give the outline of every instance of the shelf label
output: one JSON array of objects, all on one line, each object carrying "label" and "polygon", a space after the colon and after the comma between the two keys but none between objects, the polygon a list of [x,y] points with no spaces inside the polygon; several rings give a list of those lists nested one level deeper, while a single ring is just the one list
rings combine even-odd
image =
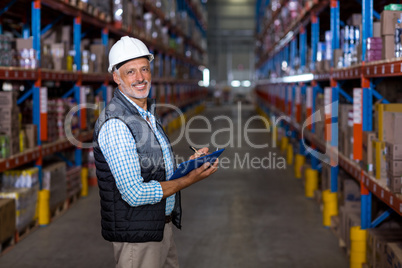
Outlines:
[{"label": "shelf label", "polygon": [[382,65],[382,74],[386,73],[385,72],[385,65]]},{"label": "shelf label", "polygon": [[363,127],[362,123],[363,121],[363,89],[361,88],[354,88],[353,91],[353,159],[357,160],[361,160],[362,158],[362,149],[363,145],[362,141]]},{"label": "shelf label", "polygon": [[377,66],[374,66],[374,73],[376,76],[377,72]]},{"label": "shelf label", "polygon": [[381,197],[383,200],[384,196],[384,190],[382,188],[381,193]]},{"label": "shelf label", "polygon": [[39,92],[40,98],[39,96],[40,102],[39,106],[40,110],[40,140],[42,141],[46,141],[48,136],[47,134],[48,128],[48,121],[47,117],[48,109],[48,91],[47,87],[40,87]]},{"label": "shelf label", "polygon": [[393,196],[391,194],[390,199],[390,205],[393,205]]},{"label": "shelf label", "polygon": [[391,71],[390,71],[393,75],[394,71],[394,64],[391,64]]},{"label": "shelf label", "polygon": [[332,88],[330,87],[325,87],[324,92],[324,99],[325,111],[325,115],[331,116],[331,108],[332,92]]},{"label": "shelf label", "polygon": [[376,184],[374,184],[373,189],[374,194],[376,191],[376,187],[377,189]]},{"label": "shelf label", "polygon": [[47,103],[48,103],[47,98],[47,87],[41,87],[40,90],[40,113],[47,113],[48,108]]},{"label": "shelf label", "polygon": [[369,67],[365,70],[367,70],[367,75],[371,74],[370,73],[370,69],[369,71],[370,68]]},{"label": "shelf label", "polygon": [[362,124],[362,111],[363,99],[362,101],[363,90],[360,88],[354,88],[353,91],[353,120],[354,124]]}]

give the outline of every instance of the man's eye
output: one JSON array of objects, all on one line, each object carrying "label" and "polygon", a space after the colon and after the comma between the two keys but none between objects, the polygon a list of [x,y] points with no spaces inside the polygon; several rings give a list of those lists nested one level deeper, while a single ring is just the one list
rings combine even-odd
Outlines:
[{"label": "man's eye", "polygon": [[147,68],[143,68],[143,72],[148,72],[150,70]]},{"label": "man's eye", "polygon": [[133,73],[133,71],[131,70],[127,72],[127,75],[132,75]]}]

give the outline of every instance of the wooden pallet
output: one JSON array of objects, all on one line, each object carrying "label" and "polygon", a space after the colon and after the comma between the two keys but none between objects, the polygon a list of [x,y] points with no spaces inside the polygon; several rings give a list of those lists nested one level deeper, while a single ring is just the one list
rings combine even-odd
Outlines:
[{"label": "wooden pallet", "polygon": [[56,206],[56,208],[51,211],[50,212],[50,217],[51,221],[52,221],[60,216],[66,212],[68,208],[68,203],[66,199],[64,202],[62,202]]},{"label": "wooden pallet", "polygon": [[22,239],[24,238],[39,227],[38,221],[35,219],[36,220],[32,220],[30,224],[29,224],[24,228],[20,231],[17,230],[15,233],[15,243],[17,243]]},{"label": "wooden pallet", "polygon": [[67,198],[66,203],[67,201],[67,206],[68,208],[73,204],[80,198],[81,194],[81,189],[79,189],[76,193],[72,194]]},{"label": "wooden pallet", "polygon": [[0,244],[0,256],[1,256],[9,251],[12,247],[13,246],[15,245],[15,239],[12,235],[11,237],[7,239],[1,243]]}]

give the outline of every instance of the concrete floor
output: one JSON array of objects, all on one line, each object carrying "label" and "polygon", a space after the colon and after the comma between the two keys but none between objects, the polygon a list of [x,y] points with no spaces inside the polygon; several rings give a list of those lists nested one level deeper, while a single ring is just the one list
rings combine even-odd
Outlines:
[{"label": "concrete floor", "polygon": [[[293,178],[292,166],[281,170],[281,155],[274,149],[266,133],[249,133],[246,140],[243,131],[247,125],[246,121],[255,114],[253,107],[243,105],[241,112],[237,106],[210,108],[203,114],[211,124],[211,133],[190,133],[190,140],[199,144],[210,143],[210,150],[227,147],[221,158],[221,169],[209,178],[182,191],[183,199],[183,227],[181,231],[175,229],[175,239],[179,254],[180,266],[186,268],[217,268],[236,267],[243,268],[266,267],[348,267],[348,261],[346,255],[338,246],[337,240],[331,231],[322,227],[322,215],[317,204],[313,201],[305,198],[301,182]],[[99,198],[97,188],[92,188],[88,197],[80,199],[63,215],[54,221],[48,226],[35,231],[0,258],[0,267],[113,267],[114,263],[111,243],[103,240],[100,233]],[[191,152],[188,148],[189,141],[183,136],[175,147],[175,153],[187,159]],[[206,127],[207,123],[198,118],[189,126],[193,129]],[[252,120],[247,129],[264,129],[262,121]],[[271,147],[262,149],[253,148],[252,143],[257,146],[266,143]],[[172,143],[180,136],[177,132],[170,136]],[[257,162],[265,157],[262,168]],[[215,133],[218,128],[221,132]]]}]

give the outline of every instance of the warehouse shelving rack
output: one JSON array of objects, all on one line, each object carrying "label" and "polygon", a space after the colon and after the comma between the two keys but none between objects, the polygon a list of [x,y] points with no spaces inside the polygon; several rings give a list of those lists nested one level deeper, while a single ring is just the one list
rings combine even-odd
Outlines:
[{"label": "warehouse shelving rack", "polygon": [[[337,118],[331,117],[331,113],[337,116],[338,106],[337,102],[341,96],[354,105],[354,109],[358,109],[360,116],[354,124],[354,160],[362,160],[362,131],[372,131],[373,126],[371,113],[374,97],[385,103],[390,103],[375,90],[376,82],[373,78],[396,77],[402,76],[402,59],[396,59],[365,63],[366,48],[365,44],[367,39],[373,35],[373,16],[379,17],[373,7],[373,0],[362,0],[362,30],[363,40],[362,63],[346,68],[336,69],[332,66],[328,73],[316,73],[315,68],[317,49],[320,32],[320,13],[329,6],[330,10],[330,29],[332,36],[332,49],[339,48],[340,14],[339,0],[321,1],[315,0],[310,2],[303,9],[296,22],[291,25],[277,43],[261,56],[256,65],[260,77],[256,91],[258,98],[258,106],[268,114],[274,115],[287,116],[286,130],[291,130],[291,136],[300,138],[303,133],[305,139],[310,142],[311,146],[325,152],[337,153],[338,133],[333,130],[326,128],[330,133],[325,141],[319,140],[315,133],[314,122],[307,129],[302,129],[298,115],[302,98],[307,101],[307,119],[315,112],[314,101],[317,93],[322,92],[329,103],[336,102],[326,116],[326,124],[337,123]],[[330,169],[331,192],[337,192],[338,168],[342,168],[360,183],[361,193],[361,228],[366,229],[375,227],[394,212],[402,217],[402,200],[401,195],[392,193],[387,187],[381,184],[372,176],[363,171],[359,165],[342,154],[338,154],[338,165]],[[301,59],[299,66],[304,67],[307,43],[304,35],[307,24],[311,24],[311,72],[285,76],[276,78],[263,78],[271,71],[278,70],[283,60],[289,62],[292,67],[294,57],[300,53]],[[389,208],[376,219],[372,221],[371,208],[373,194]],[[353,80],[360,81],[361,90],[354,90],[353,98],[340,88],[345,80]],[[269,23],[265,28],[258,27],[260,31],[257,35],[257,40],[262,40],[266,34],[270,25]],[[257,11],[261,10],[260,6],[267,6],[270,1],[258,0],[257,5]],[[312,156],[312,168],[317,169],[317,159]],[[281,10],[277,10],[270,21],[271,25]],[[298,53],[295,40],[299,34],[299,51]],[[322,83],[330,85],[323,90],[320,85]],[[281,1],[281,7],[289,1]],[[259,18],[263,14],[257,12]]]},{"label": "warehouse shelving rack", "polygon": [[[31,5],[31,23],[33,42],[33,46],[37,54],[37,59],[40,63],[41,35],[59,22],[61,17],[67,16],[72,18],[71,22],[73,26],[73,41],[75,52],[74,62],[77,67],[77,72],[47,70],[42,68],[32,69],[25,69],[13,67],[0,67],[0,81],[29,81],[34,83],[31,89],[27,90],[17,103],[20,103],[33,96],[33,123],[38,126],[38,133],[37,147],[6,159],[0,159],[0,173],[35,161],[35,165],[39,168],[39,180],[41,183],[41,168],[45,156],[75,147],[66,139],[47,144],[41,143],[47,139],[46,110],[47,92],[41,89],[42,82],[46,81],[61,82],[74,82],[74,86],[64,94],[63,98],[73,96],[78,104],[84,101],[82,84],[93,84],[100,85],[95,94],[101,93],[104,100],[108,100],[107,87],[112,80],[112,76],[107,73],[82,73],[81,68],[81,38],[86,34],[82,32],[82,26],[96,28],[103,45],[107,47],[110,35],[117,37],[125,35],[136,36],[134,31],[130,29],[124,29],[91,14],[86,10],[76,6],[72,6],[69,1],[41,0],[11,0],[6,4],[0,6],[0,16],[7,16],[7,12],[15,5],[26,6]],[[191,86],[191,97],[185,96],[178,96],[188,98],[180,103],[180,108],[185,109],[191,105],[199,104],[205,93],[198,85],[199,79],[176,79],[172,70],[172,78],[163,78],[154,73],[153,84],[161,84],[172,87],[178,91],[171,98],[175,101],[175,95],[180,95],[180,87]],[[165,59],[172,59],[171,63],[173,67],[178,63],[186,64],[192,75],[198,75],[199,67],[205,64],[177,52],[154,41],[145,39],[141,36],[137,36],[142,39],[150,48],[152,52],[157,53],[162,66]],[[195,43],[177,26],[170,24],[161,10],[149,4],[144,0],[143,2],[145,10],[153,13],[162,19],[164,25],[168,26],[171,35],[183,37],[186,45],[192,47],[202,54],[207,53],[200,45]],[[202,17],[201,12],[191,1],[183,0],[177,0],[181,9],[187,11],[191,17],[198,19],[197,24],[205,36],[206,20]],[[78,113],[81,132],[77,139],[83,142],[92,140],[93,131],[85,131],[87,122],[86,123],[85,109],[81,109]],[[54,21],[43,28],[42,16],[41,12],[44,5],[47,11],[58,14]],[[76,147],[75,158],[75,166],[82,166],[82,149]],[[25,24],[22,37],[29,38],[29,25]],[[4,31],[0,20],[0,34]],[[151,89],[151,93],[154,97],[155,89]]]}]

